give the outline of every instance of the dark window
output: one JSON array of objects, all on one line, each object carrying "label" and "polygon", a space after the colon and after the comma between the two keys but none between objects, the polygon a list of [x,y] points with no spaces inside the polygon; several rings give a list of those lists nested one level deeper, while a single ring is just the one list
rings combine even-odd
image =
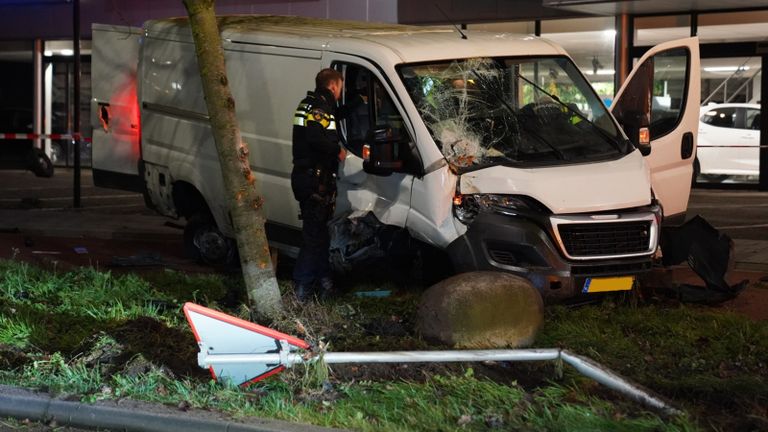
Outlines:
[{"label": "dark window", "polygon": [[734,128],[736,125],[736,108],[717,108],[706,112],[701,118],[701,121],[712,126],[728,128]]},{"label": "dark window", "polygon": [[361,66],[352,64],[337,64],[336,69],[341,71],[345,75],[342,103],[349,106],[346,115],[341,118],[342,134],[345,144],[354,155],[361,156],[362,152],[362,145],[367,138],[372,128],[390,126],[400,137],[407,133],[404,128],[403,119],[382,83],[367,69]]},{"label": "dark window", "polygon": [[756,109],[752,109],[748,108],[746,111],[746,128],[754,130],[760,130],[760,120],[761,116],[760,114],[760,110]]},{"label": "dark window", "polygon": [[688,51],[682,47],[661,52],[654,56],[654,71],[653,82],[650,131],[652,139],[658,138],[671,132],[678,124],[684,112],[684,105],[686,101],[688,58]]},{"label": "dark window", "polygon": [[404,150],[399,153],[404,163],[403,172],[417,174],[421,172],[421,163],[415,145],[408,132],[401,114],[384,85],[369,69],[356,64],[335,62],[333,67],[344,75],[344,87],[341,102],[341,106],[339,119],[341,138],[346,148],[356,156],[362,157],[362,147],[371,137],[373,129],[391,128],[393,136],[401,137]]},{"label": "dark window", "polygon": [[636,142],[638,130],[644,127],[649,127],[651,139],[657,139],[673,131],[679,123],[684,112],[688,82],[689,52],[684,48],[676,48],[660,52],[649,58],[639,66],[617,104],[613,109],[613,113],[619,121],[630,139]]}]

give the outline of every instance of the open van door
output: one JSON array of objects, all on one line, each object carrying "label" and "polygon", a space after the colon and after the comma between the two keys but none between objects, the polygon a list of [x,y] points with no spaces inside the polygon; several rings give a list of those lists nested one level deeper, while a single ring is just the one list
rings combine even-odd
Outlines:
[{"label": "open van door", "polygon": [[641,58],[618,93],[610,110],[622,126],[627,135],[646,157],[646,162],[650,170],[653,190],[663,209],[665,218],[682,221],[685,216],[691,187],[697,136],[700,98],[700,63],[698,38],[694,37],[663,43],[652,48]]},{"label": "open van door", "polygon": [[114,188],[142,192],[143,179],[139,176],[140,142],[139,111],[137,96],[136,76],[139,45],[139,38],[143,34],[141,29],[130,27],[94,24],[92,28],[93,39],[92,48],[92,78],[91,125],[93,129],[92,156],[93,177],[95,186]]}]

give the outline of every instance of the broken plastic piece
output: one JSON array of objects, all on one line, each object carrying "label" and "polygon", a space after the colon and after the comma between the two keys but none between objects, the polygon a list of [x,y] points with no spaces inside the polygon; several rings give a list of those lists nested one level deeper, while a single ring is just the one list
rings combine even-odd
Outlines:
[{"label": "broken plastic piece", "polygon": [[353,293],[357,297],[371,297],[380,298],[389,297],[391,294],[391,290],[373,290],[371,291],[360,291]]},{"label": "broken plastic piece", "polygon": [[704,219],[698,215],[679,227],[669,227],[662,231],[661,244],[663,255],[663,264],[667,266],[674,265],[686,261],[690,267],[705,283],[705,287],[697,287],[693,285],[681,285],[671,289],[678,299],[685,302],[708,304],[715,304],[735,298],[738,293],[746,287],[748,281],[742,281],[730,287],[726,280],[726,274],[731,266],[731,260],[734,244],[729,236],[721,233]]}]

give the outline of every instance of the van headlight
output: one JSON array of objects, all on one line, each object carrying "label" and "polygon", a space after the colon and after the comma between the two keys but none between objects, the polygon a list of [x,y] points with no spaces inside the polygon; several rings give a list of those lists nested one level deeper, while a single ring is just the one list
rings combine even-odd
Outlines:
[{"label": "van headlight", "polygon": [[453,208],[455,217],[461,222],[469,225],[480,212],[490,212],[512,216],[517,216],[520,211],[530,211],[532,206],[522,197],[511,195],[481,194],[471,194],[465,195],[457,194],[453,199]]}]

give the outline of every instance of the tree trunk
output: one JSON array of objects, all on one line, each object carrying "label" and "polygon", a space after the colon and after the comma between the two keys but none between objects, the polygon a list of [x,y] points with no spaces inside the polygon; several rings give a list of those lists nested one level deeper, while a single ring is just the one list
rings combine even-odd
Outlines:
[{"label": "tree trunk", "polygon": [[215,0],[182,0],[188,13],[211,127],[220,161],[227,199],[236,237],[242,269],[250,304],[257,318],[274,319],[282,310],[282,303],[271,260],[264,227],[265,221],[262,209],[263,201],[256,191],[255,178],[251,171],[246,143],[242,141],[235,113],[235,103],[228,85],[222,43],[214,9]]}]

